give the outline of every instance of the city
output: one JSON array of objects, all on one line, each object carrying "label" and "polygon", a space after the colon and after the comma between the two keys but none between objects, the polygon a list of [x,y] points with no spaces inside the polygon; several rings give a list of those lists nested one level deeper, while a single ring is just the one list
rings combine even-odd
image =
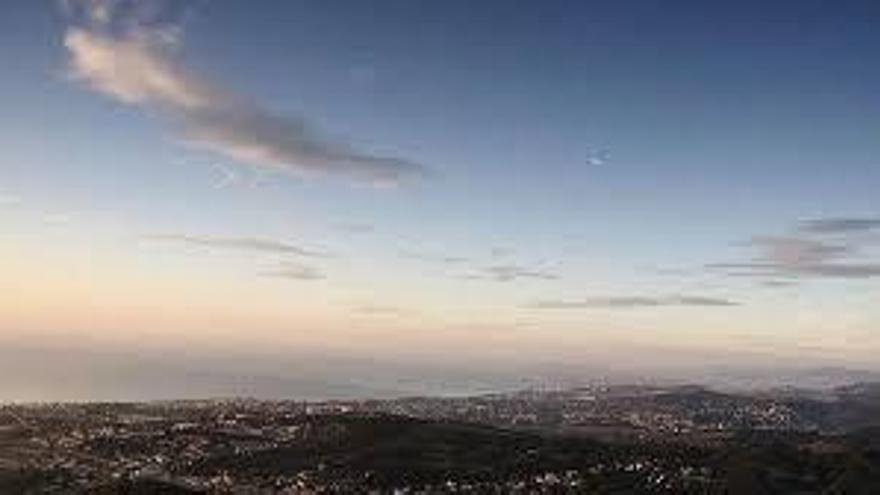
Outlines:
[{"label": "city", "polygon": [[[723,493],[739,482],[770,493],[781,488],[806,491],[848,486],[880,488],[880,385],[861,384],[824,392],[822,400],[784,391],[737,395],[714,392],[698,386],[591,386],[571,390],[529,391],[470,397],[310,402],[243,399],[81,404],[8,404],[0,407],[0,489],[28,493],[298,493],[562,493],[605,493],[615,487],[628,493]],[[853,471],[861,462],[868,468]]]}]

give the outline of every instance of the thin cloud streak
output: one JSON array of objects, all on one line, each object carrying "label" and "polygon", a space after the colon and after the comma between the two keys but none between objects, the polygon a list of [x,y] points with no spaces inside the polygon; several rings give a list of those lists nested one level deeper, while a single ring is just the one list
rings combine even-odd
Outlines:
[{"label": "thin cloud streak", "polygon": [[[69,66],[71,77],[85,86],[125,104],[143,108],[157,109],[170,118],[182,129],[184,141],[192,146],[259,167],[307,175],[332,174],[379,186],[394,186],[404,181],[426,176],[426,168],[412,161],[394,156],[376,155],[356,150],[342,143],[327,140],[301,117],[283,117],[270,112],[247,98],[222,89],[195,75],[180,63],[181,31],[172,14],[180,8],[178,2],[150,2],[153,8],[142,7],[145,3],[122,0],[71,1],[68,8],[75,25],[69,28],[64,38],[64,44],[70,57]],[[169,9],[167,14],[162,13],[163,5]]]},{"label": "thin cloud streak", "polygon": [[570,309],[622,309],[668,307],[672,306],[693,307],[726,307],[739,306],[740,303],[730,300],[703,296],[683,295],[674,295],[665,297],[622,296],[600,297],[595,297],[578,300],[545,300],[534,302],[526,307],[533,309],[563,310]]},{"label": "thin cloud streak", "polygon": [[282,254],[289,254],[308,257],[326,258],[332,256],[327,253],[305,248],[285,242],[265,239],[246,237],[210,237],[179,234],[156,234],[154,235],[143,236],[144,239],[158,241],[172,242],[207,248],[225,249]]},{"label": "thin cloud streak", "polygon": [[794,269],[803,266],[821,264],[840,257],[851,252],[851,247],[841,244],[834,244],[816,240],[785,236],[757,236],[752,239],[751,244],[759,249],[761,259],[771,264]]},{"label": "thin cloud streak", "polygon": [[261,272],[260,275],[264,276],[290,279],[294,280],[309,281],[323,280],[327,277],[316,268],[306,265],[289,263],[285,263],[274,269]]},{"label": "thin cloud streak", "polygon": [[854,233],[865,232],[877,229],[880,229],[880,218],[849,218],[840,217],[836,218],[831,218],[808,220],[801,223],[800,230],[807,233],[822,234],[831,234]]},{"label": "thin cloud streak", "polygon": [[872,278],[880,276],[880,263],[838,263],[834,264],[822,264],[803,268],[802,273],[815,276],[824,277],[858,279]]},{"label": "thin cloud streak", "polygon": [[434,263],[446,265],[452,265],[464,263],[470,260],[466,257],[449,255],[441,255],[417,251],[402,250],[397,254],[404,259],[416,260],[430,263]]},{"label": "thin cloud streak", "polygon": [[491,266],[481,269],[480,273],[471,278],[482,279],[486,279],[498,282],[510,282],[522,279],[557,280],[559,277],[554,273],[547,271],[510,264],[508,265],[499,265]]},{"label": "thin cloud streak", "polygon": [[[807,236],[756,236],[748,243],[758,251],[751,261],[714,263],[706,265],[706,269],[726,271],[728,276],[741,276],[773,279],[786,278],[818,278],[863,279],[880,277],[880,263],[852,259],[858,250],[851,243],[832,242]],[[864,231],[874,228],[870,220],[864,219],[830,219],[812,221],[801,225],[800,230],[815,233],[838,233]]]},{"label": "thin cloud streak", "polygon": [[795,281],[787,280],[776,280],[770,279],[772,280],[766,280],[761,283],[764,287],[777,288],[783,288],[794,287],[798,285]]},{"label": "thin cloud streak", "polygon": [[862,279],[880,276],[880,263],[828,263],[806,264],[791,266],[785,266],[777,264],[756,262],[752,263],[718,263],[706,265],[711,269],[733,270],[728,276],[770,277],[777,276],[806,277],[856,279]]}]

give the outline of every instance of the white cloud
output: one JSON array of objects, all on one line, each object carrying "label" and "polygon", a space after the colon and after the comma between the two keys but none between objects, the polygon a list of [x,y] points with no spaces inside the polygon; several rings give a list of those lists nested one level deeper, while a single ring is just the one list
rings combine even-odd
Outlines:
[{"label": "white cloud", "polygon": [[[69,2],[68,10],[83,19],[79,26],[69,28],[63,41],[70,56],[70,73],[74,79],[96,91],[128,105],[156,108],[183,127],[183,140],[190,145],[248,164],[302,174],[335,174],[378,185],[395,185],[404,180],[424,175],[425,169],[415,162],[394,156],[375,155],[353,149],[343,143],[326,140],[302,118],[280,116],[268,111],[249,99],[222,89],[186,69],[179,61],[180,33],[177,24],[160,10],[162,5],[179,5],[173,2],[158,2],[159,7],[145,8],[150,3],[105,0]],[[179,6],[168,10],[181,10]]]},{"label": "white cloud", "polygon": [[168,43],[160,42],[149,36],[135,36],[124,39],[117,39],[73,27],[65,34],[64,43],[71,57],[70,66],[73,77],[96,90],[127,104],[162,104],[170,109],[191,110],[212,106],[217,95],[212,95],[213,91],[189,75],[167,58]]}]

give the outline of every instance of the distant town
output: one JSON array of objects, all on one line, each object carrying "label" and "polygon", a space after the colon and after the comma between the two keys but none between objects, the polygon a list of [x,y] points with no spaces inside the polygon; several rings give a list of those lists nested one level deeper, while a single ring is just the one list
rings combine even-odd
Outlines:
[{"label": "distant town", "polygon": [[[7,404],[0,407],[0,493],[545,493],[607,493],[612,486],[624,493],[757,493],[797,488],[813,494],[837,486],[879,487],[880,476],[880,385],[860,384],[822,392],[789,389],[743,394],[722,393],[698,386],[597,386],[563,390],[538,390],[455,398],[416,397],[387,400],[357,400],[312,402],[241,399],[114,403]],[[732,484],[749,487],[750,492],[729,491]],[[842,491],[828,493],[873,493]]]}]

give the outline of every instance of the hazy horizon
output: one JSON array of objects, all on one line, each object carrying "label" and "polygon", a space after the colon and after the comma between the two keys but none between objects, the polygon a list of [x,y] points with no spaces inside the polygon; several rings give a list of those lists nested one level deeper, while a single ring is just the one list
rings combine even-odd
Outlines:
[{"label": "hazy horizon", "polygon": [[303,398],[469,393],[548,383],[651,379],[720,383],[724,375],[795,381],[815,369],[880,373],[880,200],[879,3],[867,1],[696,2],[424,2],[104,0],[12,1],[3,3],[0,29],[0,400],[123,400],[230,395]]}]

